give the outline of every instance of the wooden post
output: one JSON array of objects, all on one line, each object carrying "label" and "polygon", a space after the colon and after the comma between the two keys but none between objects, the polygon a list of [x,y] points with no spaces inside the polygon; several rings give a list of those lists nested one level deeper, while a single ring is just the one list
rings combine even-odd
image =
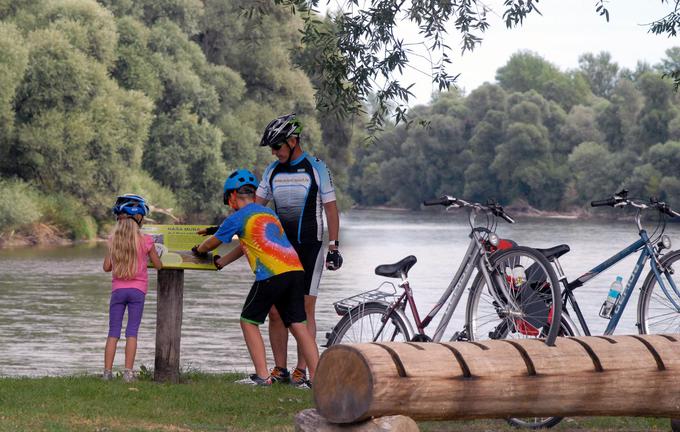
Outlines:
[{"label": "wooden post", "polygon": [[174,383],[179,383],[179,370],[180,348],[183,300],[184,269],[162,269],[158,271],[157,284],[157,312],[154,380],[158,382],[168,381]]},{"label": "wooden post", "polygon": [[634,335],[630,336],[559,338],[555,347],[549,347],[537,339],[441,343],[375,343],[333,346],[324,352],[320,360],[314,382],[314,398],[318,412],[329,421],[336,423],[349,423],[387,415],[405,415],[415,419],[432,420],[486,418],[567,416],[656,416],[674,418],[680,413],[680,335]]}]

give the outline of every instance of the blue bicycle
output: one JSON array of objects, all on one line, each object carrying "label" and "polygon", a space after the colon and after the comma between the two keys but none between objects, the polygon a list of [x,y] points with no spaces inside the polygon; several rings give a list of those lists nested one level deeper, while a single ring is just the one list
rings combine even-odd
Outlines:
[{"label": "blue bicycle", "polygon": [[[672,210],[668,204],[652,199],[645,201],[628,198],[628,191],[624,190],[608,199],[590,202],[593,207],[610,206],[616,208],[632,207],[637,209],[635,220],[638,230],[639,239],[575,280],[568,282],[559,262],[559,257],[570,251],[569,246],[564,244],[547,249],[538,249],[553,263],[559,280],[563,287],[560,335],[566,336],[583,334],[587,336],[591,334],[574,294],[575,290],[630,255],[639,252],[639,257],[625,286],[614,302],[610,315],[603,316],[610,319],[604,334],[609,335],[613,334],[629,301],[643,271],[648,262],[650,267],[642,285],[638,301],[637,326],[640,334],[680,333],[680,274],[675,274],[680,268],[680,250],[670,251],[671,243],[670,238],[664,234],[667,218],[680,217],[680,213]],[[513,418],[508,421],[514,425],[535,429],[552,427],[561,421],[561,417],[548,417],[546,418],[522,419]],[[642,227],[641,218],[644,211],[655,211],[658,217],[655,229],[651,235]],[[572,319],[572,314],[577,318],[581,333],[578,329]]]}]

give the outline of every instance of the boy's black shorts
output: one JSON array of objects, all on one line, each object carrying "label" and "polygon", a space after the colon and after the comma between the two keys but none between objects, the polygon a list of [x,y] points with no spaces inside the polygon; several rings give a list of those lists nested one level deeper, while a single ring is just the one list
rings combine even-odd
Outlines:
[{"label": "boy's black shorts", "polygon": [[301,323],[307,321],[304,306],[304,271],[293,271],[277,275],[254,283],[246,299],[241,316],[241,320],[258,325],[263,324],[272,306],[276,306],[285,326],[289,327],[291,323]]}]

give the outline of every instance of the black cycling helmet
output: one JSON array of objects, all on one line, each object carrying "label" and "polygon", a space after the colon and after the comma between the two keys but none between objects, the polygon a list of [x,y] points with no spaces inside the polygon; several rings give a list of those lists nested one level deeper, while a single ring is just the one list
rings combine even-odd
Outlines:
[{"label": "black cycling helmet", "polygon": [[291,136],[299,136],[303,128],[301,123],[297,120],[295,112],[276,118],[270,122],[265,129],[259,146],[269,146],[278,149]]}]

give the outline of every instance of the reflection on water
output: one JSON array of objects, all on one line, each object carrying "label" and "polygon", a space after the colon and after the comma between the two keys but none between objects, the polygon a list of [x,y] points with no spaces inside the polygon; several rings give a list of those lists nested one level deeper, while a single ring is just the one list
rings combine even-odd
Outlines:
[{"label": "reflection on water", "polygon": [[[26,248],[0,251],[0,376],[33,375],[57,375],[98,372],[103,364],[103,347],[107,332],[110,276],[101,270],[104,247],[80,246],[49,249]],[[370,211],[353,211],[342,216],[341,250],[345,259],[341,271],[324,273],[317,305],[318,337],[320,344],[325,342],[325,335],[338,319],[332,307],[333,301],[377,286],[384,279],[373,274],[373,269],[379,264],[395,262],[409,254],[415,255],[419,260],[410,273],[410,279],[422,316],[434,305],[452,277],[467,247],[469,228],[462,215],[438,213],[397,213]],[[205,371],[246,371],[252,369],[238,323],[241,307],[254,278],[243,258],[220,272],[186,271],[181,349],[181,363],[184,368],[195,368]],[[550,219],[520,219],[516,225],[500,224],[497,231],[502,237],[515,239],[521,244],[544,248],[566,242],[573,250],[561,260],[569,279],[578,276],[636,239],[636,228],[631,222],[603,222]],[[607,293],[607,287],[618,274],[627,279],[635,259],[631,257],[576,292],[594,334],[603,331],[607,322],[598,317],[598,310]],[[155,270],[150,270],[150,288],[139,336],[139,348],[136,364],[153,367],[154,355],[156,309]],[[636,293],[617,330],[618,334],[635,332]],[[447,334],[459,329],[463,320],[464,297]],[[680,226],[672,226],[667,230],[676,245],[680,245]],[[115,367],[122,367],[122,340]],[[289,362],[295,362],[292,341]],[[431,327],[432,332],[437,324],[436,318]],[[262,328],[266,339],[267,328]]]}]

